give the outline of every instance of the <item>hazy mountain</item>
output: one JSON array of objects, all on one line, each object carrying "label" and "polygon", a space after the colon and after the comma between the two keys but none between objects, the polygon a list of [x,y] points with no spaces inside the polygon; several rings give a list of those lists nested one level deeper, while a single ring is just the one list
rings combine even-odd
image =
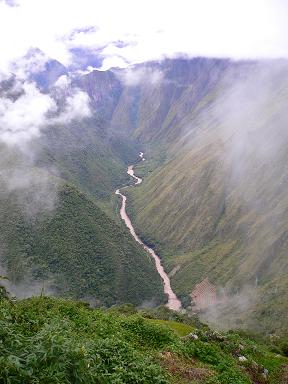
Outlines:
[{"label": "hazy mountain", "polygon": [[68,70],[63,64],[56,60],[48,57],[38,48],[31,48],[24,57],[20,59],[20,63],[16,65],[16,69],[18,65],[25,70],[29,74],[28,78],[32,81],[35,81],[38,87],[46,92],[61,76],[68,74]]},{"label": "hazy mountain", "polygon": [[198,58],[192,60],[178,59],[136,66],[127,70],[113,70],[105,73],[95,71],[83,78],[96,111],[105,119],[112,134],[131,135],[145,146],[148,161],[138,170],[146,176],[144,184],[129,193],[134,202],[129,207],[140,234],[159,251],[168,270],[177,269],[172,278],[172,284],[187,306],[191,300],[191,293],[196,285],[207,278],[225,298],[225,302],[208,308],[209,318],[222,325],[232,326],[244,324],[261,329],[277,329],[285,325],[284,318],[287,309],[281,298],[287,292],[286,221],[287,200],[286,196],[287,118],[286,114],[288,74],[286,61],[241,62]]},{"label": "hazy mountain", "polygon": [[89,50],[86,48],[75,47],[70,49],[70,53],[72,54],[72,61],[70,66],[69,69],[74,70],[83,70],[83,71],[87,70],[87,67],[98,68],[100,68],[102,64],[103,58],[101,55],[101,49],[94,51],[96,50]]},{"label": "hazy mountain", "polygon": [[[140,235],[160,253],[167,271],[172,273],[172,285],[186,307],[191,307],[191,295],[201,282],[208,281],[217,294],[218,299],[205,309],[207,319],[223,326],[248,326],[262,331],[284,330],[287,307],[282,298],[287,292],[287,208],[287,125],[288,73],[286,61],[246,61],[236,62],[231,60],[195,58],[191,59],[173,59],[137,65],[127,69],[112,69],[108,71],[94,71],[85,75],[73,76],[69,92],[76,88],[88,95],[92,115],[82,121],[50,126],[37,142],[37,165],[56,168],[59,177],[74,185],[75,191],[95,206],[95,215],[104,214],[111,225],[112,249],[118,241],[123,253],[131,238],[116,236],[120,223],[113,195],[115,187],[126,182],[125,168],[128,163],[137,161],[137,151],[144,149],[147,161],[136,169],[146,178],[142,185],[130,191],[128,207]],[[131,242],[131,247],[136,247],[139,258],[133,260],[136,269],[145,266],[147,272],[143,280],[155,281],[157,294],[161,297],[161,286],[153,266],[143,253]],[[97,263],[102,263],[110,249],[107,244],[108,229],[94,227],[95,235],[103,230],[105,240]],[[118,300],[108,279],[107,303]],[[91,239],[86,237],[87,243],[78,253],[80,260]],[[71,281],[66,287],[78,293]],[[109,262],[103,276],[109,276]],[[88,264],[93,262],[92,255],[86,258]],[[129,271],[123,268],[123,276],[129,276]],[[69,249],[62,258],[69,260]],[[118,273],[115,269],[111,275],[118,277]],[[89,296],[93,290],[84,288]],[[146,294],[150,299],[153,288]]]},{"label": "hazy mountain", "polygon": [[[284,329],[287,307],[283,298],[287,292],[287,225],[286,212],[288,207],[287,192],[287,122],[288,78],[287,63],[281,61],[257,63],[250,62],[236,63],[224,61],[203,60],[199,70],[198,59],[185,63],[191,72],[183,67],[183,62],[178,62],[182,78],[186,77],[184,84],[177,80],[172,86],[169,68],[177,63],[164,63],[163,68],[168,74],[159,85],[149,88],[143,84],[135,135],[145,142],[151,159],[140,171],[146,175],[145,183],[130,193],[134,203],[130,208],[139,231],[149,243],[154,244],[162,256],[167,270],[177,269],[172,278],[172,284],[187,306],[191,299],[191,294],[196,284],[208,278],[225,299],[223,304],[209,306],[207,318],[222,326],[240,326],[244,320],[245,325],[263,330]],[[149,100],[151,104],[150,114],[146,113]],[[194,68],[197,75],[191,77]],[[176,79],[177,71],[173,69]]]},{"label": "hazy mountain", "polygon": [[[112,198],[117,187],[129,182],[129,178],[126,174],[127,162],[137,160],[138,149],[129,140],[124,141],[108,135],[105,123],[92,113],[90,117],[68,120],[76,114],[68,108],[83,108],[79,91],[75,88],[69,88],[51,89],[51,94],[36,93],[36,97],[45,97],[53,107],[53,113],[44,119],[45,125],[36,137],[30,139],[29,143],[22,143],[20,138],[14,146],[9,143],[1,145],[0,177],[1,181],[0,201],[1,219],[1,274],[5,274],[9,279],[8,287],[11,293],[23,297],[43,292],[64,296],[82,298],[98,305],[112,305],[116,303],[130,302],[140,306],[144,302],[155,304],[165,301],[160,278],[153,264],[139,245],[135,243],[115,212],[116,208],[109,203]],[[21,88],[25,82],[14,77],[2,83],[1,102],[11,108],[26,101],[27,93],[26,88]],[[11,121],[11,126],[15,131],[8,131],[12,138],[20,136]],[[8,133],[1,131],[2,140],[6,138]],[[5,115],[7,122],[10,115]]]}]

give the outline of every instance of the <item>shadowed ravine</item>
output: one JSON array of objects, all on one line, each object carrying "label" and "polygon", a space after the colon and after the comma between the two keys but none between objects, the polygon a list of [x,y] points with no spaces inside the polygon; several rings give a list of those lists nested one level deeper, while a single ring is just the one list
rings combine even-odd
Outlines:
[{"label": "shadowed ravine", "polygon": [[[163,267],[161,263],[160,257],[155,253],[153,249],[147,246],[137,235],[129,217],[126,212],[126,204],[127,198],[124,194],[120,193],[120,189],[117,189],[115,193],[122,197],[122,202],[120,210],[120,215],[123,220],[130,231],[133,237],[138,243],[142,245],[145,250],[152,256],[155,262],[156,268],[163,281],[164,292],[167,296],[168,300],[167,304],[166,304],[169,309],[176,310],[181,310],[181,303],[173,291],[171,287],[170,280]],[[127,173],[135,179],[135,185],[141,184],[142,179],[134,175],[133,164],[128,167]],[[144,162],[143,152],[140,153],[140,157]],[[129,186],[121,188],[123,189],[129,187]]]}]

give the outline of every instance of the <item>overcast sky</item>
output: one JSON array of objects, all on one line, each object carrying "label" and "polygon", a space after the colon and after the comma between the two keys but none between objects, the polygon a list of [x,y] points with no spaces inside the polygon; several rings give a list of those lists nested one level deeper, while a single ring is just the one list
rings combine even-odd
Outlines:
[{"label": "overcast sky", "polygon": [[0,0],[0,68],[4,69],[10,61],[24,54],[31,47],[38,47],[48,55],[67,65],[71,62],[71,48],[80,47],[101,51],[105,58],[103,68],[161,58],[165,55],[171,56],[183,53],[192,56],[206,56],[240,58],[288,57],[288,0],[133,0]]}]

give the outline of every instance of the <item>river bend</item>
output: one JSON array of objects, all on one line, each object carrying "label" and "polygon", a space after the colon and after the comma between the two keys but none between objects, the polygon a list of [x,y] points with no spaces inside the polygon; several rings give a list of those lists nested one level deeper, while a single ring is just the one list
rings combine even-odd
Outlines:
[{"label": "river bend", "polygon": [[[136,233],[134,228],[128,215],[127,214],[126,209],[127,197],[118,189],[114,192],[122,198],[122,203],[120,209],[120,214],[121,218],[125,223],[135,241],[142,245],[145,251],[149,253],[155,261],[155,265],[159,275],[162,279],[164,292],[166,294],[168,301],[166,305],[170,309],[177,311],[181,309],[181,302],[173,291],[171,287],[170,280],[161,263],[161,259],[155,252],[155,251],[143,242]],[[129,165],[127,172],[135,181],[135,185],[139,185],[142,181],[142,179],[134,174],[133,165]],[[140,157],[144,162],[145,160],[143,152],[140,152]],[[128,186],[121,188],[121,190],[128,187]]]}]

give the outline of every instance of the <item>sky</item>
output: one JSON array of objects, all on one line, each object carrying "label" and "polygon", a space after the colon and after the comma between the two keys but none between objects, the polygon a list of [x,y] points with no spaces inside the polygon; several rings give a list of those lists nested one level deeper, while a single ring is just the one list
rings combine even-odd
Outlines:
[{"label": "sky", "polygon": [[196,56],[243,58],[275,58],[288,56],[288,0],[147,0],[143,1],[127,0],[0,0],[0,70],[4,71],[12,61],[25,54],[30,47],[37,47],[50,57],[54,58],[68,66],[73,61],[72,48],[83,48],[101,55],[104,59],[102,69],[117,66],[124,67],[129,64],[181,55]]}]

